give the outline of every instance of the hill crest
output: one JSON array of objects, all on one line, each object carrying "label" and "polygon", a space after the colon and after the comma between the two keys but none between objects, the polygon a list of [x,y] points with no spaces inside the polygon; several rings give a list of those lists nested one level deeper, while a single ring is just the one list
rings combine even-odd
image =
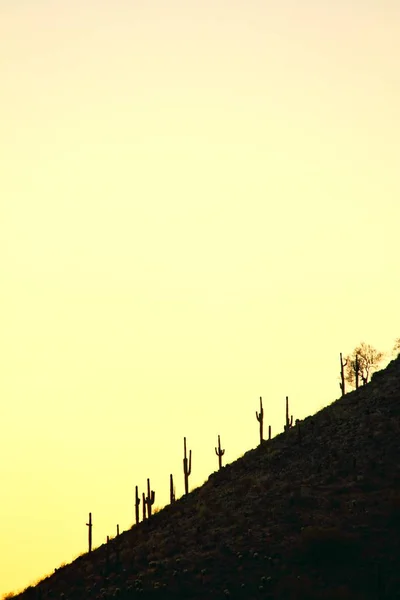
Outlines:
[{"label": "hill crest", "polygon": [[65,600],[123,598],[257,598],[307,600],[397,598],[400,580],[396,557],[400,556],[400,356],[383,370],[374,374],[370,383],[346,395],[324,408],[212,474],[203,485],[92,552],[57,570],[34,588],[30,587],[17,597],[29,600],[52,600],[59,597]]}]

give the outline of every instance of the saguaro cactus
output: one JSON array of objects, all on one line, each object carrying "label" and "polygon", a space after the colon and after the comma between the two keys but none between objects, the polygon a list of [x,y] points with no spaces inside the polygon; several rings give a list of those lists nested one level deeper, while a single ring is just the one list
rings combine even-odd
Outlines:
[{"label": "saguaro cactus", "polygon": [[147,482],[147,497],[145,498],[145,502],[147,506],[148,519],[149,517],[150,519],[152,512],[152,505],[154,504],[155,498],[155,494],[154,490],[150,490],[150,480],[148,477]]},{"label": "saguaro cactus", "polygon": [[171,505],[176,500],[175,489],[173,482],[173,476],[174,475],[170,474],[170,501]]},{"label": "saguaro cactus", "polygon": [[141,500],[140,501],[138,490],[138,486],[135,486],[135,520],[136,524],[138,524],[140,519],[139,518],[139,508]]},{"label": "saguaro cactus", "polygon": [[142,494],[142,520],[145,521],[147,517],[146,510],[146,497],[144,491]]},{"label": "saguaro cactus", "polygon": [[220,435],[218,435],[218,447],[215,447],[215,451],[217,456],[218,456],[219,468],[220,470],[222,467],[222,456],[224,455],[225,451],[225,449],[221,449],[220,439]]},{"label": "saguaro cactus", "polygon": [[260,445],[262,444],[263,438],[263,422],[264,414],[262,402],[262,397],[260,397],[260,412],[257,412],[256,410],[256,417],[259,423],[259,427],[260,433],[259,431],[260,439]]},{"label": "saguaro cactus", "polygon": [[355,358],[354,368],[355,374],[355,386],[357,390],[359,386],[359,376],[360,370],[358,354],[357,354]]},{"label": "saguaro cactus", "polygon": [[345,394],[345,377],[344,368],[346,367],[347,363],[347,359],[344,361],[343,362],[342,353],[340,353],[340,365],[341,369],[340,370],[341,382],[339,383],[342,394],[343,397]]},{"label": "saguaro cactus", "polygon": [[271,425],[269,425],[268,428],[268,439],[271,440]]},{"label": "saguaro cactus", "polygon": [[119,528],[119,524],[117,524],[117,536],[121,535],[120,534]]},{"label": "saguaro cactus", "polygon": [[284,430],[287,431],[293,426],[293,416],[292,414],[289,420],[289,400],[287,395],[286,397],[286,423],[284,427]]},{"label": "saguaro cactus", "polygon": [[187,457],[186,442],[186,437],[184,437],[184,457],[183,462],[184,478],[185,490],[185,494],[188,494],[189,490],[189,477],[191,473],[191,464],[192,452],[190,449],[189,456],[189,461]]},{"label": "saguaro cactus", "polygon": [[92,518],[92,513],[89,513],[89,522],[85,524],[88,526],[88,544],[89,550],[88,548],[89,554],[92,550],[92,525],[93,527]]}]

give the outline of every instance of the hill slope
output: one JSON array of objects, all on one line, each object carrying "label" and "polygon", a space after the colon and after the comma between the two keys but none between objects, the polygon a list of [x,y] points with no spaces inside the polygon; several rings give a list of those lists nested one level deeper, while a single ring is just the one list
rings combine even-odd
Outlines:
[{"label": "hill slope", "polygon": [[18,597],[25,600],[63,598],[67,600],[121,598],[213,598],[326,599],[400,599],[400,357],[374,376],[371,383],[345,396],[326,408],[210,476],[204,485],[93,552],[58,570],[34,588],[29,588]]}]

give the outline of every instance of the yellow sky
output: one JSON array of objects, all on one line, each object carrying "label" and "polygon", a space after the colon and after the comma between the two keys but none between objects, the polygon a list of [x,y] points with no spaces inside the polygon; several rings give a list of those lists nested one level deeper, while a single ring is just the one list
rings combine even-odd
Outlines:
[{"label": "yellow sky", "polygon": [[201,484],[218,465],[214,447],[219,433],[229,463],[257,444],[258,424],[255,418],[259,395],[264,397],[265,419],[275,433],[283,429],[285,396],[289,394],[293,416],[303,418],[338,397],[338,353],[351,351],[362,340],[388,351],[399,334],[399,271],[398,264],[400,124],[400,6],[397,0],[322,1],[162,0],[0,0],[0,236],[1,424],[0,593],[21,588],[86,549],[88,512],[93,512],[95,546],[133,522],[133,486],[143,489],[149,476],[160,507],[168,501],[169,473],[174,473],[178,497],[183,492],[183,435],[193,452],[192,487]]}]

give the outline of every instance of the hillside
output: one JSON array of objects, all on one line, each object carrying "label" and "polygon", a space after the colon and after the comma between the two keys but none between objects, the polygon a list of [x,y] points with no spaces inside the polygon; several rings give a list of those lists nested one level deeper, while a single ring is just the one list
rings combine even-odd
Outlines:
[{"label": "hillside", "polygon": [[374,376],[370,383],[338,400],[316,414],[211,475],[205,484],[90,554],[84,555],[18,596],[22,600],[71,600],[121,598],[199,598],[263,598],[272,600],[397,599],[400,594],[400,357]]}]

